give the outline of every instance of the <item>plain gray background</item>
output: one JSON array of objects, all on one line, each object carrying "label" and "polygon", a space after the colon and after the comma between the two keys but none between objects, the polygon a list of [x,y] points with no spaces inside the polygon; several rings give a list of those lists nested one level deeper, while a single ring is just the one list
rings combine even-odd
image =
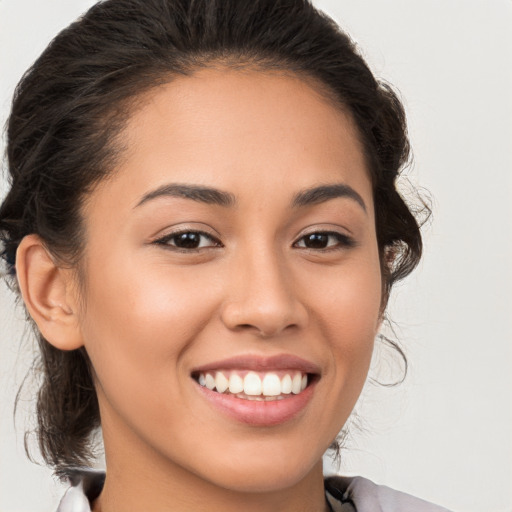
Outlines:
[{"label": "plain gray background", "polygon": [[[357,408],[363,424],[352,432],[348,449],[343,453],[341,471],[346,474],[359,474],[460,511],[512,512],[512,57],[512,2],[508,0],[319,0],[315,3],[333,16],[360,45],[374,72],[397,86],[405,101],[415,159],[407,179],[428,189],[433,196],[434,219],[425,231],[426,257],[414,275],[395,289],[389,310],[411,363],[407,382],[393,389],[368,385]],[[22,399],[15,430],[12,417],[13,399],[31,359],[31,340],[22,343],[24,311],[15,308],[12,295],[1,284],[0,288],[0,512],[53,511],[62,492],[47,470],[27,462],[23,449],[23,428],[29,422],[30,402]],[[0,0],[0,123],[4,124],[15,84],[53,36],[94,2],[89,0]],[[384,376],[391,356],[377,354],[373,374]],[[0,194],[6,193],[2,182]]]}]

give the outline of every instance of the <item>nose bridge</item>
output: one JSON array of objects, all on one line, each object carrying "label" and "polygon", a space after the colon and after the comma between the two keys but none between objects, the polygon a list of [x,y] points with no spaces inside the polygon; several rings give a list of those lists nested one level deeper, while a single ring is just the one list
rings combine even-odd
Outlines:
[{"label": "nose bridge", "polygon": [[272,243],[259,244],[257,250],[248,249],[240,252],[233,263],[226,292],[226,300],[223,312],[224,323],[231,329],[253,329],[261,336],[272,336],[291,326],[297,327],[303,325],[306,319],[306,311],[299,298],[293,280],[291,269],[287,263],[286,255],[281,254]]}]

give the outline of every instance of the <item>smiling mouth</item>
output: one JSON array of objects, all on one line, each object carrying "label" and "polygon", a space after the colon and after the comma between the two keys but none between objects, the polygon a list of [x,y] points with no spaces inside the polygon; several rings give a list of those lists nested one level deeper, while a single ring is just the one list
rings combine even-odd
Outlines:
[{"label": "smiling mouth", "polygon": [[215,370],[217,371],[197,372],[191,376],[199,385],[214,392],[226,395],[232,395],[243,400],[266,401],[283,400],[302,393],[314,379],[316,375],[296,370],[287,370],[261,372],[242,370]]}]

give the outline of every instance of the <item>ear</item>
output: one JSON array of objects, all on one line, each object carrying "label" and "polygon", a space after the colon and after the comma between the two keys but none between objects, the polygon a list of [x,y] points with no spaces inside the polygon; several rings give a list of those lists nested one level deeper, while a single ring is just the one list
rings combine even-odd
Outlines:
[{"label": "ear", "polygon": [[39,236],[32,234],[23,238],[17,250],[16,259],[16,273],[22,297],[30,315],[37,325],[43,337],[56,348],[63,350],[75,350],[83,345],[77,314],[77,301],[76,292],[71,271],[58,266],[50,254]]}]

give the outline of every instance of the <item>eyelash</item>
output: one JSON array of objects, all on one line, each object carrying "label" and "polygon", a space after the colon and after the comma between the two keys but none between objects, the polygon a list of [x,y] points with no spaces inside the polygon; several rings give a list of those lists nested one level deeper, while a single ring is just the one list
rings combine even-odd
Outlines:
[{"label": "eyelash", "polygon": [[[223,244],[217,239],[208,233],[198,230],[183,230],[168,234],[154,241],[154,244],[163,246],[172,250],[185,253],[198,252],[204,249],[223,247]],[[355,247],[356,243],[354,239],[344,234],[333,231],[315,231],[301,236],[292,246],[315,252],[327,252]],[[203,238],[209,239],[212,243],[210,245],[204,246],[185,248],[169,243],[174,239],[184,235],[198,235]],[[303,241],[308,237],[315,236],[325,236],[336,239],[336,244],[325,247],[318,248],[306,247],[299,247],[299,243]]]},{"label": "eyelash", "polygon": [[349,236],[335,231],[315,231],[306,234],[301,237],[298,241],[294,243],[294,247],[298,245],[298,243],[313,235],[320,236],[326,236],[330,238],[335,238],[337,242],[336,244],[323,248],[319,248],[301,247],[301,248],[316,252],[317,251],[327,252],[332,251],[352,248],[356,246],[355,240]]},{"label": "eyelash", "polygon": [[[155,244],[163,246],[172,250],[185,253],[198,252],[203,249],[208,248],[215,248],[223,246],[221,242],[210,234],[203,231],[197,230],[191,230],[189,229],[175,232],[168,234],[154,241]],[[178,237],[184,235],[198,235],[203,238],[209,239],[212,243],[209,245],[203,247],[187,248],[182,248],[172,244],[170,242]]]}]

